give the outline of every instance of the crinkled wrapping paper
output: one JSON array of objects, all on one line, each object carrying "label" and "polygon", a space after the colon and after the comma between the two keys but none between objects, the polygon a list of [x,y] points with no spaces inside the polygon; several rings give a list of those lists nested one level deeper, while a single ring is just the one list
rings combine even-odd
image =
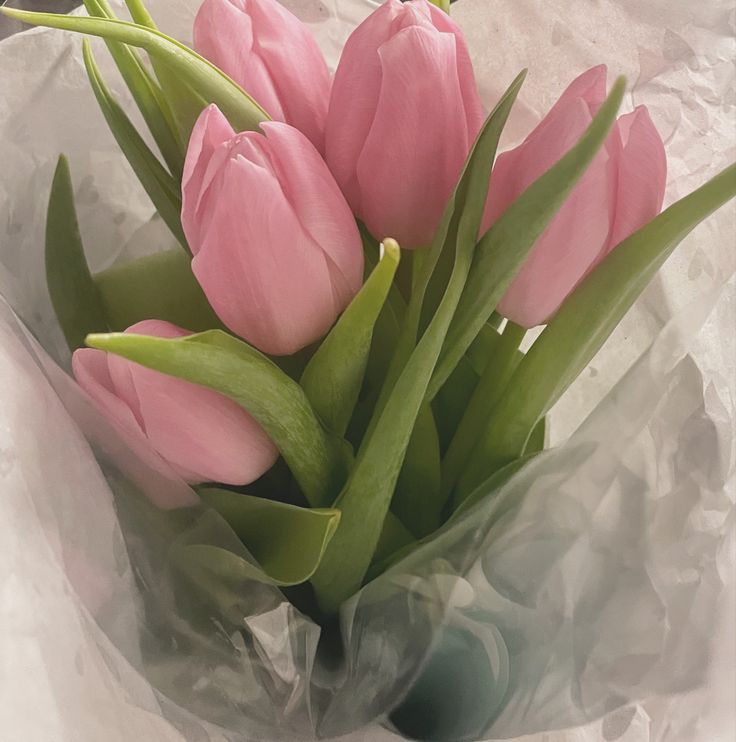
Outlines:
[{"label": "crinkled wrapping paper", "polygon": [[[87,87],[76,37],[39,29],[0,43],[0,290],[7,301],[0,309],[0,732],[9,742],[44,740],[287,740],[306,728],[328,735],[371,724],[345,740],[375,742],[398,738],[385,728],[385,713],[408,688],[431,644],[435,645],[420,686],[444,685],[433,726],[458,727],[451,711],[461,709],[465,738],[642,742],[732,739],[734,681],[733,592],[725,590],[733,571],[733,378],[734,366],[733,207],[726,208],[685,242],[552,415],[552,441],[560,446],[535,460],[491,500],[365,590],[343,612],[349,669],[340,674],[312,664],[318,629],[286,604],[277,590],[253,584],[244,586],[242,631],[207,632],[200,626],[182,626],[156,569],[157,543],[134,518],[125,491],[131,480],[138,488],[178,486],[158,481],[128,454],[55,363],[69,364],[44,286],[42,248],[45,206],[55,159],[61,150],[70,156],[85,243],[94,269],[166,246],[168,238],[119,153]],[[452,12],[467,33],[487,107],[522,66],[531,71],[507,134],[507,145],[523,136],[573,76],[603,61],[634,84],[630,104],[646,103],[665,138],[670,162],[670,201],[699,185],[734,158],[733,10],[728,3],[679,0],[574,2],[459,0]],[[333,65],[348,31],[373,7],[367,0],[283,0],[311,26]],[[187,41],[196,1],[152,0],[149,5],[165,31]],[[227,529],[216,529],[211,538],[227,544]],[[157,591],[157,614],[150,614],[151,593]]]}]

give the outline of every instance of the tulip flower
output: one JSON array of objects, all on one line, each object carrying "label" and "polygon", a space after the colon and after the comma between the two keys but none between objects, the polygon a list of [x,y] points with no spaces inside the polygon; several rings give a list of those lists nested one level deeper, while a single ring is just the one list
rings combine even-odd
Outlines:
[{"label": "tulip flower", "polygon": [[376,238],[393,237],[406,249],[430,244],[483,119],[475,78],[463,34],[449,16],[426,0],[387,0],[353,32],[347,40],[335,75],[326,126],[326,160],[351,205]]},{"label": "tulip flower", "polygon": [[288,123],[302,131],[319,150],[323,151],[325,120],[330,91],[330,74],[319,47],[306,26],[276,0],[204,0],[194,22],[193,39],[195,50],[222,70],[250,94],[273,119]]},{"label": "tulip flower", "polygon": [[[151,370],[120,357],[98,350],[83,348],[74,352],[72,363],[75,378],[101,412],[112,421],[140,452],[142,440],[160,456],[159,469],[167,467],[188,483],[215,482],[236,485],[250,483],[266,472],[276,461],[278,452],[266,434],[249,414],[232,400],[209,389]],[[126,332],[169,338],[183,337],[192,333],[167,322],[147,319],[129,328]]]},{"label": "tulip flower", "polygon": [[324,161],[306,137],[296,129],[281,122],[262,123],[264,133],[246,132],[236,135],[216,106],[210,106],[202,113],[193,130],[184,167],[182,224],[194,256],[191,268],[217,314],[226,326],[261,350],[272,355],[289,355],[323,337],[360,288],[363,274],[363,248],[355,219]]},{"label": "tulip flower", "polygon": [[[663,143],[645,108],[641,106],[634,111],[619,118],[604,146],[537,243],[498,306],[498,313],[527,328],[546,323],[580,281],[619,243],[657,215],[661,209],[666,181],[666,158]],[[494,168],[484,222],[489,227],[521,193],[566,153],[579,139],[606,97],[606,67],[599,66],[586,71],[570,85],[544,119],[520,146],[499,156]]]}]

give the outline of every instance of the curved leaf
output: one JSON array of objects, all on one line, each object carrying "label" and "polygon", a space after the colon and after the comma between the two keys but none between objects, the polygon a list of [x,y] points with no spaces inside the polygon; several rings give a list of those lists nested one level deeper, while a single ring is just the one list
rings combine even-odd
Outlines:
[{"label": "curved leaf", "polygon": [[108,327],[102,302],[86,261],[75,209],[73,188],[67,159],[62,155],[58,160],[54,176],[48,205],[45,246],[45,259],[46,279],[52,304],[68,346],[72,351],[84,345],[84,338],[91,332],[106,331]]},{"label": "curved leaf", "polygon": [[238,85],[220,70],[188,47],[153,29],[122,21],[104,18],[93,18],[31,12],[3,7],[0,12],[10,17],[32,25],[44,26],[102,37],[145,49],[153,59],[159,60],[169,68],[190,91],[196,91],[203,101],[215,103],[237,131],[256,130],[261,122],[269,118],[260,106]]},{"label": "curved leaf", "polygon": [[264,355],[251,346],[220,330],[213,330],[181,338],[169,339],[125,333],[100,334],[87,336],[87,346],[116,354],[147,367],[215,390],[233,399],[254,417],[274,441],[310,504],[315,507],[330,505],[344,480],[349,456],[346,443],[341,439],[329,435],[322,426],[300,386]]},{"label": "curved leaf", "polygon": [[102,80],[86,38],[83,45],[83,56],[85,65],[93,91],[105,118],[116,140],[156,209],[172,233],[185,249],[189,249],[181,224],[181,198],[179,185],[161,164],[148,147]]},{"label": "curved leaf", "polygon": [[514,201],[478,243],[471,273],[446,340],[442,354],[427,394],[431,400],[455,367],[490,316],[527,256],[605,141],[614,122],[625,91],[625,79],[620,76],[615,83],[607,99],[577,144]]},{"label": "curved leaf", "polygon": [[344,435],[359,395],[367,364],[375,324],[387,298],[400,258],[399,246],[392,240],[386,240],[379,263],[311,359],[302,376],[300,383],[312,405],[329,430],[338,435]]},{"label": "curved leaf", "polygon": [[483,477],[483,472],[488,465],[499,468],[521,455],[534,428],[593,357],[675,247],[704,219],[736,195],[736,165],[732,165],[695,191],[674,204],[615,248],[568,297],[519,365],[459,485],[463,492],[469,492]]},{"label": "curved leaf", "polygon": [[[217,488],[199,488],[198,492],[204,503],[219,513],[227,522],[256,560],[268,582],[284,586],[299,584],[308,580],[317,568],[328,544],[338,526],[340,515],[338,510],[305,508]],[[251,564],[240,565],[219,553],[215,558],[215,563],[208,561],[208,566],[215,571],[227,563],[227,571],[235,569],[242,573],[246,571],[254,572]]]},{"label": "curved leaf", "polygon": [[[106,44],[114,61],[134,99],[171,173],[177,180],[181,180],[185,147],[180,136],[172,113],[161,88],[148,71],[136,51],[127,45],[108,39]],[[115,16],[107,0],[84,0],[84,4],[89,15],[114,19]]]}]

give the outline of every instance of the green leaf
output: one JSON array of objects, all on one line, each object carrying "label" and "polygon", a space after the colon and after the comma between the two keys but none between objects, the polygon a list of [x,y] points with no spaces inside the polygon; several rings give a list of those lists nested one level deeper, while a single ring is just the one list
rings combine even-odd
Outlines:
[{"label": "green leaf", "polygon": [[394,278],[400,257],[399,246],[392,240],[385,240],[383,255],[379,263],[307,365],[300,383],[313,407],[328,429],[340,437],[344,435],[356,404],[363,380],[376,321],[384,305]]},{"label": "green leaf", "polygon": [[[495,353],[491,356],[467,406],[451,444],[442,462],[442,484],[445,501],[449,498],[457,482],[486,427],[516,367],[523,356],[518,348],[526,333],[525,328],[508,321],[497,344]],[[492,470],[484,472],[490,476]]]},{"label": "green leaf", "polygon": [[441,487],[442,480],[439,436],[431,406],[424,404],[420,410],[408,445],[391,506],[393,513],[408,526],[416,537],[420,538],[434,531],[439,527],[445,499]]},{"label": "green leaf", "polygon": [[[434,317],[437,306],[425,307],[425,297],[438,264],[453,272],[455,264],[453,255],[440,263],[440,258],[448,251],[454,251],[456,243],[465,249],[468,244],[475,245],[480,227],[487,197],[491,173],[500,137],[527,71],[523,70],[514,80],[486,120],[469,154],[458,182],[445,208],[441,222],[429,250],[419,253],[415,250],[414,259],[416,263],[411,297],[404,318],[396,349],[376,409],[373,426],[384,406],[394,384],[416,344],[422,316]],[[440,286],[434,286],[430,298],[438,302],[444,295],[448,280],[443,274],[439,279]]]},{"label": "green leaf", "polygon": [[168,339],[125,333],[88,336],[86,345],[119,355],[149,368],[210,388],[231,398],[249,412],[265,430],[277,446],[308,501],[314,508],[330,505],[344,480],[348,457],[345,442],[325,431],[300,386],[264,355],[249,345],[219,330],[214,330],[182,338]]},{"label": "green leaf", "polygon": [[134,24],[112,19],[78,17],[56,14],[31,12],[2,7],[0,11],[7,16],[29,24],[49,27],[97,36],[145,49],[153,59],[166,65],[190,91],[198,91],[201,100],[216,103],[236,131],[257,130],[259,124],[269,118],[263,110],[245,91],[223,72],[186,46],[155,30]]},{"label": "green leaf", "polygon": [[[305,508],[217,488],[200,488],[198,492],[204,503],[219,513],[227,522],[256,560],[270,583],[284,586],[299,584],[308,580],[319,565],[328,543],[334,534],[340,519],[340,511],[332,509],[317,509]],[[221,565],[224,558],[220,555],[219,560]]]},{"label": "green leaf", "polygon": [[189,249],[181,225],[181,199],[179,185],[161,164],[151,151],[103,82],[95,62],[88,41],[84,40],[83,57],[92,88],[105,118],[116,140],[156,209],[172,233],[185,249]]},{"label": "green leaf", "polygon": [[618,78],[610,94],[583,135],[575,146],[515,200],[479,242],[469,280],[446,340],[445,346],[428,393],[429,399],[433,398],[488,319],[534,245],[558,211],[605,141],[614,122],[624,94],[625,78]]},{"label": "green leaf", "polygon": [[131,15],[131,17],[136,24],[149,28],[153,30],[157,30],[156,24],[148,11],[140,0],[125,0],[125,3]]},{"label": "green leaf", "polygon": [[68,346],[72,351],[83,346],[85,336],[91,332],[106,331],[108,327],[98,290],[91,276],[85,256],[76,214],[73,189],[68,163],[63,154],[58,160],[51,189],[47,215],[45,249],[45,260],[46,278],[52,304]]},{"label": "green leaf", "polygon": [[398,551],[404,549],[411,544],[415,544],[416,540],[410,531],[404,525],[390,510],[387,514],[374,556],[373,564],[377,565],[385,561]]},{"label": "green leaf", "polygon": [[224,328],[209,304],[191,269],[191,257],[180,248],[176,248],[159,252],[104,271],[94,276],[104,308],[110,331],[122,331],[144,319],[158,319],[167,321],[194,332]]},{"label": "green leaf", "polygon": [[[181,181],[185,147],[178,132],[175,120],[162,90],[149,73],[136,51],[125,44],[107,39],[106,44],[152,135],[171,173],[177,181]],[[106,0],[83,0],[89,15],[100,17],[116,18]]]},{"label": "green leaf", "polygon": [[502,467],[522,454],[532,430],[590,361],[673,250],[698,224],[736,195],[736,165],[732,165],[697,190],[674,204],[615,248],[568,297],[519,365],[491,421],[461,482],[465,492],[469,492],[482,477],[484,466]]},{"label": "green leaf", "polygon": [[466,282],[483,210],[490,172],[499,137],[523,77],[522,73],[485,123],[472,149],[454,194],[449,203],[435,242],[423,262],[423,274],[415,285],[405,321],[403,348],[412,348],[420,316],[423,290],[432,272],[426,266],[432,266],[442,249],[454,249],[454,266],[440,305],[426,330],[403,366],[402,340],[393,365],[395,370],[386,380],[385,404],[379,402],[374,419],[362,443],[347,483],[334,505],[342,511],[342,521],[320,567],[312,579],[319,604],[327,614],[334,611],[359,588],[372,560],[391,501],[410,438],[448,329]]}]

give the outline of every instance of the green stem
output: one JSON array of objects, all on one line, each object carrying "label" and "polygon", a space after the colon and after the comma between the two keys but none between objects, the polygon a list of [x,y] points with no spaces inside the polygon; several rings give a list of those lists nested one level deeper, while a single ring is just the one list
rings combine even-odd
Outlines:
[{"label": "green stem", "polygon": [[509,320],[502,334],[495,352],[490,359],[476,387],[442,463],[442,486],[445,499],[450,497],[468,459],[472,457],[475,448],[487,424],[488,419],[508,383],[521,356],[518,350],[527,330]]}]

